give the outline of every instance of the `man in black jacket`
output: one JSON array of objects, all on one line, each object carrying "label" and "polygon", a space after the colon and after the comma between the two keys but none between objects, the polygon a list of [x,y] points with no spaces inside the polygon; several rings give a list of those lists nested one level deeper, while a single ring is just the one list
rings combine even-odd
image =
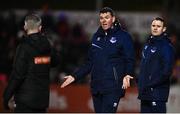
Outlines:
[{"label": "man in black jacket", "polygon": [[151,24],[151,34],[148,40],[143,49],[140,69],[140,73],[138,77],[138,85],[139,95],[138,97],[141,101],[141,112],[144,113],[165,113],[166,111],[166,103],[168,100],[170,85],[170,77],[172,72],[174,60],[174,50],[170,40],[165,32],[166,31],[166,27],[164,19],[158,17],[154,19],[153,20]]},{"label": "man in black jacket", "polygon": [[[58,59],[56,57],[56,53],[54,53],[46,36],[41,34],[41,19],[38,15],[32,14],[31,14],[27,16],[26,15],[24,29],[27,33],[27,36],[25,36],[18,46],[16,52],[12,74],[11,74],[7,88],[5,89],[4,96],[4,107],[7,109],[15,107],[14,108],[14,112],[46,112],[46,108],[48,108],[49,102],[49,82],[50,84],[49,75],[51,65],[56,65]],[[12,97],[14,98],[14,102],[15,102],[13,106],[11,106],[9,102]]]},{"label": "man in black jacket", "polygon": [[91,73],[91,90],[95,111],[96,112],[100,113],[104,112],[108,113],[110,112],[112,113],[117,111],[117,109],[119,102],[120,98],[124,96],[125,92],[125,88],[126,90],[130,85],[130,79],[132,79],[133,72],[134,68],[134,51],[132,39],[129,33],[125,31],[121,28],[119,23],[115,20],[115,16],[114,12],[111,8],[107,7],[105,7],[100,11],[99,15],[100,25],[101,25],[97,31],[93,36],[90,49],[89,48],[89,53],[87,62],[81,67],[71,75],[70,75],[64,78],[67,78],[65,82],[61,85],[62,88],[68,85],[74,81],[82,78],[88,74],[89,73]]}]

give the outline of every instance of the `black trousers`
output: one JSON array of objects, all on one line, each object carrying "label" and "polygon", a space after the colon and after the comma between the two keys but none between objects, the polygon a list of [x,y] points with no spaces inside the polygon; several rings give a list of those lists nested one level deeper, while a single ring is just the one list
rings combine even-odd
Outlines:
[{"label": "black trousers", "polygon": [[156,101],[151,101],[141,100],[141,113],[166,113],[166,102]]},{"label": "black trousers", "polygon": [[92,94],[93,101],[94,107],[96,113],[115,113],[117,110],[120,99],[120,94],[116,91],[111,91],[113,92],[103,93]]},{"label": "black trousers", "polygon": [[21,103],[17,103],[15,108],[14,111],[16,113],[22,113],[20,112],[29,113],[45,113],[46,111],[46,109],[40,109],[36,108],[38,109],[32,108],[31,108],[27,106],[26,105]]}]

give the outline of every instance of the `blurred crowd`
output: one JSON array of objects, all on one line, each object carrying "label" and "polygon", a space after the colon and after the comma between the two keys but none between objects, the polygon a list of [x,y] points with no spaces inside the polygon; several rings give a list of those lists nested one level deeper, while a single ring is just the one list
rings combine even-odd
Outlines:
[{"label": "blurred crowd", "polygon": [[[48,37],[52,46],[60,53],[60,59],[61,61],[58,67],[52,69],[50,75],[51,83],[59,83],[63,81],[63,77],[68,74],[73,72],[79,66],[83,64],[83,63],[86,59],[88,51],[88,48],[90,44],[90,40],[92,36],[92,34],[88,34],[88,33],[80,23],[71,24],[69,21],[68,17],[65,15],[61,14],[56,17],[49,12],[45,11],[41,13],[41,14],[43,25],[43,33],[48,35],[50,37]],[[7,82],[12,69],[14,55],[15,53],[16,47],[19,42],[24,34],[23,27],[24,23],[23,21],[26,14],[19,16],[15,14],[12,10],[11,10],[5,13],[0,13],[0,83],[2,84],[6,84]],[[172,84],[177,83],[180,78],[180,42],[178,38],[178,34],[174,33],[169,30],[171,39],[174,45],[176,52],[176,62],[174,66],[173,74],[172,79]],[[136,54],[136,72],[135,70],[136,75],[138,74],[141,55],[141,49],[143,45],[144,41],[143,43],[139,38],[140,37],[138,33],[132,33],[130,32],[132,36],[133,37]],[[89,77],[86,77],[85,79],[78,83],[82,83],[84,84],[89,83]],[[122,22],[123,28],[128,30],[128,27],[124,26],[127,24],[123,23]]]}]

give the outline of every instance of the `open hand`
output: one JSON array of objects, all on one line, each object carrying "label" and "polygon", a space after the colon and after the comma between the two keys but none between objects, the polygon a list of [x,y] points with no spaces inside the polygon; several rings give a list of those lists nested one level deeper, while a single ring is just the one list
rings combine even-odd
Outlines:
[{"label": "open hand", "polygon": [[134,78],[129,75],[127,75],[123,78],[123,82],[122,89],[128,89],[126,88],[130,87],[130,79],[132,79]]},{"label": "open hand", "polygon": [[9,100],[8,105],[8,106],[10,110],[14,110],[14,109],[16,106],[14,99],[14,96]]},{"label": "open hand", "polygon": [[63,88],[75,81],[75,78],[72,76],[71,75],[63,77],[66,79],[61,85],[61,88]]}]

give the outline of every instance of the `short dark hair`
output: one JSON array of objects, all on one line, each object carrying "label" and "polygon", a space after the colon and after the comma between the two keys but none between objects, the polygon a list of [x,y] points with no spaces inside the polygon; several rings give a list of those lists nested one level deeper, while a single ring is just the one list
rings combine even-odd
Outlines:
[{"label": "short dark hair", "polygon": [[115,16],[115,12],[109,7],[106,7],[102,8],[99,12],[99,14],[104,13],[110,12],[111,16]]},{"label": "short dark hair", "polygon": [[39,15],[32,13],[34,14],[30,14],[25,17],[25,23],[27,23],[27,25],[28,29],[32,29],[36,28],[40,26],[42,22],[41,17]]},{"label": "short dark hair", "polygon": [[156,17],[151,21],[157,20],[163,22],[163,26],[166,27],[167,25],[167,23],[165,21],[162,17]]}]

